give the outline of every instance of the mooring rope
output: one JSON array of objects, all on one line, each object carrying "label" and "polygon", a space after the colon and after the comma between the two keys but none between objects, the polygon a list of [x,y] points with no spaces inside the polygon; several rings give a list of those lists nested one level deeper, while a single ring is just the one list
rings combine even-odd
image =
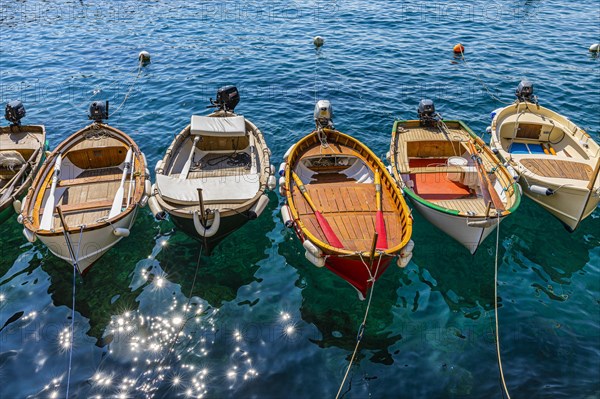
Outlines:
[{"label": "mooring rope", "polygon": [[[375,286],[375,277],[377,276],[379,267],[383,256],[380,255],[378,263],[374,275],[369,272],[372,282],[371,288],[367,305],[363,320],[359,328],[357,336],[357,341],[351,359],[347,368],[344,376],[336,395],[336,399],[338,399],[343,388],[358,351],[359,346],[364,334],[365,327],[371,304],[371,302]],[[361,258],[362,261],[362,255]]]},{"label": "mooring rope", "polygon": [[461,54],[461,59],[485,90],[490,97],[494,100],[503,104],[508,105],[512,104],[513,103],[509,102],[504,101],[492,93],[488,86],[487,85],[480,76],[467,62],[465,56],[464,58],[464,53],[461,49],[460,56]]},{"label": "mooring rope", "polygon": [[139,78],[140,77],[143,65],[144,64],[142,60],[139,61],[138,69],[137,73],[126,94],[122,102],[112,114],[114,116],[121,108],[125,103],[129,97]]},{"label": "mooring rope", "polygon": [[500,213],[497,213],[497,224],[496,228],[497,232],[496,237],[495,269],[494,286],[494,297],[495,329],[495,334],[496,348],[498,364],[503,391],[503,398],[505,393],[507,398],[510,399],[510,395],[508,391],[503,371],[503,366],[502,366],[500,345],[499,336],[498,304],[498,263],[499,243],[500,217]]},{"label": "mooring rope", "polygon": [[[73,268],[72,291],[72,306],[71,319],[70,334],[69,353],[68,372],[67,376],[66,399],[70,398],[69,397],[69,392],[72,364],[73,343],[74,339],[74,325],[75,313],[76,291],[76,282],[77,268],[78,260],[80,252],[80,246],[82,239],[82,234],[85,226],[81,224],[80,234],[78,243],[76,256],[73,260]],[[65,244],[70,245],[68,241]]]}]

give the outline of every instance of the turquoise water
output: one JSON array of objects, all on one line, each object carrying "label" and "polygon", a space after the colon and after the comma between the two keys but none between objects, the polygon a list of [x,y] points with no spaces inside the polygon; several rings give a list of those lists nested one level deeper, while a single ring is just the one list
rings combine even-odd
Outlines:
[{"label": "turquoise water", "polygon": [[[477,132],[485,132],[490,111],[502,105],[485,91],[508,103],[520,78],[533,80],[541,103],[562,112],[599,140],[600,120],[599,62],[586,49],[598,40],[600,9],[597,2],[527,1],[449,3],[409,1],[231,2],[129,1],[101,3],[59,1],[0,1],[0,100],[23,99],[27,108],[27,123],[45,123],[52,148],[83,125],[90,100],[109,98],[115,111],[129,91],[128,101],[108,122],[132,135],[154,165],[193,112],[200,115],[221,84],[237,84],[243,99],[237,109],[263,129],[277,164],[288,147],[312,129],[311,115],[315,96],[332,100],[338,128],[361,139],[382,157],[387,150],[394,118],[414,118],[419,99],[429,96],[446,119],[462,119]],[[210,257],[199,257],[197,244],[166,222],[154,222],[148,209],[141,211],[130,236],[105,255],[84,279],[77,278],[73,362],[69,392],[72,397],[210,397],[303,398],[334,397],[349,361],[366,305],[345,282],[305,261],[301,246],[279,219],[280,196],[272,192],[266,213],[225,240]],[[490,236],[474,257],[415,213],[415,256],[407,269],[390,268],[378,282],[361,349],[343,392],[347,398],[502,398],[495,352],[493,314],[495,237]],[[528,199],[501,225],[499,240],[500,333],[505,377],[513,398],[599,398],[600,394],[600,216],[598,209],[572,234]],[[40,243],[30,244],[23,237],[15,219],[0,226],[2,237],[0,268],[0,390],[0,398],[65,397],[69,351],[64,344],[71,319],[71,268],[51,255]],[[153,54],[152,62],[138,73],[136,55],[143,49]],[[466,46],[466,64],[453,56],[451,49],[458,41]],[[311,38],[318,34],[325,38],[325,46],[316,53]]]}]

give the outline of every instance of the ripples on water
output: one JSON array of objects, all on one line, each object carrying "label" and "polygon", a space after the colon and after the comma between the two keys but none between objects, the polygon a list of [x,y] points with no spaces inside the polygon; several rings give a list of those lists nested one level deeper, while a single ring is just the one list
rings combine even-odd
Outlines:
[{"label": "ripples on water", "polygon": [[[233,2],[127,1],[109,3],[0,1],[0,79],[2,102],[21,97],[27,106],[27,123],[45,123],[53,147],[84,124],[89,100],[109,98],[115,110],[133,83],[130,99],[109,122],[133,135],[153,166],[192,113],[204,113],[207,101],[221,84],[238,84],[243,98],[237,110],[251,118],[266,134],[276,163],[289,145],[310,130],[314,97],[328,97],[334,104],[337,128],[363,140],[380,156],[387,150],[393,118],[413,118],[420,98],[432,97],[443,116],[462,119],[478,132],[484,132],[490,111],[502,105],[489,96],[480,79],[491,93],[507,103],[521,77],[534,80],[541,103],[558,110],[599,138],[600,101],[598,60],[587,53],[589,45],[598,41],[599,8],[584,2],[526,1],[453,3],[408,1]],[[84,279],[77,280],[73,366],[70,394],[83,397],[333,397],[351,354],[365,305],[345,282],[309,264],[292,233],[281,225],[277,208],[282,199],[273,193],[267,213],[223,242],[210,258],[202,257],[195,281],[198,247],[168,222],[155,223],[147,209],[141,212],[130,236],[105,255]],[[344,397],[500,397],[494,345],[493,308],[493,236],[474,257],[415,214],[416,253],[406,270],[390,269],[378,283],[361,350],[350,375],[351,387]],[[600,214],[597,210],[574,234],[567,234],[557,221],[527,200],[516,214],[503,223],[500,234],[500,313],[503,360],[509,389],[515,397],[597,397],[600,393],[599,371]],[[40,243],[27,244],[15,219],[0,226],[3,239],[0,266],[0,397],[65,397],[72,286],[70,268],[49,254]],[[143,49],[154,56],[136,82],[136,56]],[[467,64],[450,54],[453,44],[465,43]],[[325,46],[316,53],[310,39],[317,34],[325,36]]]}]

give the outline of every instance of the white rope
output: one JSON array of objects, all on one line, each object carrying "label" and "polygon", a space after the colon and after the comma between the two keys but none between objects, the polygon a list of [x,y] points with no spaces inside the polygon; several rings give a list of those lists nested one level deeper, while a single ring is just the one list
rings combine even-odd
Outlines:
[{"label": "white rope", "polygon": [[[372,283],[368,301],[364,317],[357,336],[357,342],[353,353],[350,361],[347,368],[343,379],[336,395],[336,399],[338,399],[347,379],[350,370],[357,354],[360,343],[362,339],[368,315],[375,286],[375,276],[377,276],[380,264],[383,257],[380,252],[379,260],[375,271],[374,277],[369,270],[369,274],[371,277]],[[361,260],[362,262],[362,256],[360,256]]]},{"label": "white rope", "polygon": [[131,85],[130,85],[129,89],[120,105],[117,108],[112,114],[114,116],[121,108],[125,103],[130,95],[135,85],[141,74],[142,68],[144,63],[140,60],[137,73],[135,78]]},{"label": "white rope", "polygon": [[[80,246],[82,239],[82,234],[85,226],[81,224],[80,229],[81,227],[76,257],[73,261],[73,269],[72,292],[72,305],[70,335],[69,356],[68,371],[67,380],[66,395],[66,399],[68,399],[72,366],[72,358],[74,335],[74,325],[75,313],[76,291],[76,281],[77,267],[80,250]],[[69,245],[69,242],[66,244]]]},{"label": "white rope", "polygon": [[479,82],[485,90],[490,97],[494,100],[506,105],[509,105],[513,103],[509,102],[506,102],[494,95],[476,71],[475,72],[467,62],[463,52],[462,50],[460,53],[461,54],[461,58],[464,63]]},{"label": "white rope", "polygon": [[494,295],[495,331],[496,337],[495,335],[497,357],[500,375],[501,380],[503,389],[503,393],[505,393],[508,399],[510,399],[510,395],[507,388],[502,366],[500,346],[499,335],[498,307],[498,264],[499,242],[500,219],[500,215],[498,212],[497,217],[497,224],[496,228],[497,232],[496,243],[495,264]]}]

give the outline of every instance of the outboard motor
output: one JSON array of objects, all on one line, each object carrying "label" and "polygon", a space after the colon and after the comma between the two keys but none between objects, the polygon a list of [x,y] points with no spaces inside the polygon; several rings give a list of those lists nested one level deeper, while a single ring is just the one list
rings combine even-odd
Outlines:
[{"label": "outboard motor", "polygon": [[102,123],[103,119],[109,119],[109,102],[95,101],[90,104],[88,118],[98,123]]},{"label": "outboard motor", "polygon": [[422,99],[419,103],[417,112],[422,125],[431,125],[432,123],[437,121],[436,117],[437,117],[434,104],[432,100],[426,99]]},{"label": "outboard motor", "polygon": [[14,126],[20,126],[21,122],[19,121],[26,115],[26,111],[24,106],[20,100],[15,100],[7,103],[5,110],[5,116],[6,120],[10,122]]},{"label": "outboard motor", "polygon": [[324,128],[334,128],[333,121],[333,111],[332,106],[329,100],[319,100],[316,104],[314,110],[314,119],[317,127]]},{"label": "outboard motor", "polygon": [[534,91],[533,83],[527,80],[522,80],[519,84],[515,92],[516,98],[517,96],[518,101],[524,101],[535,102],[535,96],[533,95]]},{"label": "outboard motor", "polygon": [[213,107],[217,107],[221,110],[233,112],[240,100],[239,90],[234,86],[230,85],[219,88],[217,92],[216,100],[210,99],[210,101]]}]

